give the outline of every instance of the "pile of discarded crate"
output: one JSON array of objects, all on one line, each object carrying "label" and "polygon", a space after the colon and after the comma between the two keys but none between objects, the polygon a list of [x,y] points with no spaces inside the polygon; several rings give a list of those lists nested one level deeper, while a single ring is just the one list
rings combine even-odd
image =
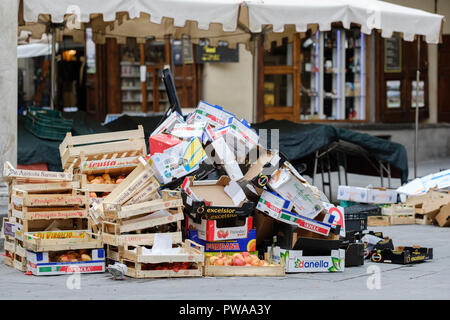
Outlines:
[{"label": "pile of discarded crate", "polygon": [[[344,234],[343,211],[330,203],[323,193],[306,181],[278,150],[270,150],[261,145],[258,134],[245,119],[240,119],[218,106],[213,106],[201,101],[194,112],[185,119],[174,112],[150,136],[150,163],[162,187],[180,188],[182,192],[185,218],[185,237],[199,243],[205,247],[205,276],[281,276],[288,272],[344,271],[345,249],[340,248],[339,236]],[[286,231],[283,241],[274,229],[275,224]],[[303,268],[294,262],[301,258],[310,267]],[[318,251],[313,249],[323,244],[324,240],[329,241],[327,246]]]},{"label": "pile of discarded crate", "polygon": [[450,191],[437,190],[430,190],[425,194],[409,197],[406,201],[406,205],[410,206],[414,210],[416,223],[421,224],[436,224],[442,227],[450,227]]}]

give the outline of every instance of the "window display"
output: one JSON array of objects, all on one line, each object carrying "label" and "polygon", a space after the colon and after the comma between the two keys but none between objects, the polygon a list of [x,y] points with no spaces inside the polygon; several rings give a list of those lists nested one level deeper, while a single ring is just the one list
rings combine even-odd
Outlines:
[{"label": "window display", "polygon": [[366,106],[365,88],[366,82],[364,35],[357,29],[345,30],[341,28],[335,28],[331,31],[325,32],[307,33],[306,37],[302,39],[301,49],[302,55],[300,120],[365,120]]}]

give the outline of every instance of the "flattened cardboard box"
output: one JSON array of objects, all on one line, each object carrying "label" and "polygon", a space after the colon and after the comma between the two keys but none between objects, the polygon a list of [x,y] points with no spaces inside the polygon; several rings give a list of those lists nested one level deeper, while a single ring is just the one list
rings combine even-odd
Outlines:
[{"label": "flattened cardboard box", "polygon": [[343,272],[345,269],[345,250],[341,249],[336,250],[332,250],[329,256],[304,256],[302,250],[290,250],[282,249],[279,247],[274,247],[274,260],[278,262],[282,259],[284,260],[285,269],[287,273],[319,272]]},{"label": "flattened cardboard box", "polygon": [[[191,177],[187,177],[183,183],[182,187],[184,192],[183,196],[186,212],[190,213],[197,223],[200,223],[200,219],[214,220],[227,219],[231,219],[241,217],[249,217],[253,212],[256,205],[252,202],[247,200],[243,194],[236,197],[234,201],[227,192],[225,188],[230,185],[231,181],[228,177],[222,176],[218,181],[196,181]],[[234,204],[237,199],[241,200],[238,205]]]},{"label": "flattened cardboard box", "polygon": [[[289,207],[288,201],[279,196],[275,194],[265,190],[262,194],[256,208],[260,211],[265,213],[275,219],[285,223],[291,224],[303,229],[307,230],[326,236],[328,236],[332,226],[330,223],[326,223],[311,219],[297,214],[284,209],[285,207]],[[334,222],[334,216],[333,219]]]},{"label": "flattened cardboard box", "polygon": [[282,197],[292,202],[295,212],[302,216],[313,219],[324,209],[322,202],[314,193],[311,187],[299,174],[284,165],[283,167],[272,174],[269,183],[270,188]]}]

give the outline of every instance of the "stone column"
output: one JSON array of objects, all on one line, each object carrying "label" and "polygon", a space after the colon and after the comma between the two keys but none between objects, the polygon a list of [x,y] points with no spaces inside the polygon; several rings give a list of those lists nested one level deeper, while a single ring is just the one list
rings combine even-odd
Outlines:
[{"label": "stone column", "polygon": [[17,48],[18,16],[18,6],[19,0],[1,0],[0,3],[0,93],[0,158],[1,172],[3,172],[3,163],[9,160],[15,167],[17,163],[17,137],[18,83]]}]

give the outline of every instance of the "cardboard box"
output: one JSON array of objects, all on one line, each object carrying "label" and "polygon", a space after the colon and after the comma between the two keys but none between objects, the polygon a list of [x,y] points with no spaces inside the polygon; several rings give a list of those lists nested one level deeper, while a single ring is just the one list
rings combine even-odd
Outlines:
[{"label": "cardboard box", "polygon": [[155,154],[150,157],[149,163],[154,171],[155,172],[155,176],[160,184],[164,185],[171,182],[174,179],[183,177],[199,169],[199,164],[204,161],[207,157],[206,153],[202,146],[201,142],[196,138],[194,138],[189,141],[184,141],[170,148],[166,149],[164,153]]},{"label": "cardboard box", "polygon": [[375,188],[371,188],[369,189],[368,198],[368,203],[375,203],[379,204],[392,203],[397,203],[397,193],[395,190],[383,189]]},{"label": "cardboard box", "polygon": [[375,249],[371,252],[370,257],[372,262],[382,263],[405,264],[411,264],[433,259],[433,248],[422,248],[418,246],[412,247],[396,247],[395,250],[389,249],[383,249],[379,250]]},{"label": "cardboard box", "polygon": [[227,176],[222,176],[219,180],[207,181],[196,181],[191,177],[187,177],[183,183],[182,188],[184,192],[183,196],[184,200],[185,210],[199,223],[199,219],[216,220],[241,218],[250,216],[254,212],[255,204],[247,199],[240,187]]},{"label": "cardboard box", "polygon": [[316,217],[324,208],[323,204],[319,197],[314,192],[308,183],[297,173],[285,165],[274,173],[269,181],[269,186],[280,196],[292,202],[295,212],[302,216],[312,219]]},{"label": "cardboard box", "polygon": [[193,241],[205,247],[205,252],[241,252],[243,251],[252,252],[256,251],[256,229],[251,229],[248,233],[248,238],[230,240],[222,241],[206,241],[199,238],[197,230],[188,230],[188,238]]},{"label": "cardboard box", "polygon": [[438,223],[440,227],[449,227],[450,225],[450,203],[440,208],[439,212],[435,217],[436,222]]},{"label": "cardboard box", "polygon": [[234,115],[224,110],[219,106],[213,106],[203,101],[200,101],[195,111],[195,115],[190,119],[189,119],[188,123],[191,123],[199,121],[205,121],[209,124],[215,127],[222,127],[229,124],[234,117]]},{"label": "cardboard box", "polygon": [[92,261],[72,262],[53,262],[49,260],[49,252],[34,252],[27,250],[27,270],[32,272],[35,275],[55,275],[71,273],[96,273],[105,272],[105,256],[104,249],[93,249],[91,252]]},{"label": "cardboard box", "polygon": [[169,131],[174,127],[176,123],[184,123],[184,119],[183,118],[178,112],[174,111],[152,132],[151,136],[153,136],[161,133],[165,131],[171,132]]},{"label": "cardboard box", "polygon": [[217,139],[212,142],[212,146],[213,146],[217,156],[221,162],[225,169],[225,170],[230,178],[235,181],[243,178],[242,172],[235,158],[233,153],[225,142],[225,141],[222,137]]},{"label": "cardboard box", "polygon": [[207,122],[205,121],[198,121],[190,124],[184,123],[176,123],[172,130],[171,129],[170,133],[172,136],[177,137],[181,139],[188,139],[197,138],[203,140],[203,136],[206,125],[207,127]]},{"label": "cardboard box", "polygon": [[345,250],[341,249],[333,250],[332,249],[329,256],[308,256],[304,255],[302,250],[290,250],[282,249],[279,247],[274,247],[274,260],[279,261],[283,258],[285,267],[286,273],[318,272],[343,272],[345,269]]},{"label": "cardboard box", "polygon": [[257,246],[260,246],[263,242],[265,240],[271,240],[274,233],[274,219],[271,218],[265,214],[262,213],[258,211],[256,211],[254,215],[254,227],[257,231],[256,236],[256,242]]},{"label": "cardboard box", "polygon": [[240,226],[226,227],[220,227],[220,220],[208,220],[202,219],[200,224],[196,223],[186,215],[185,219],[186,235],[189,230],[197,230],[199,239],[207,241],[221,241],[228,240],[243,239],[248,238],[250,230],[253,228],[253,217],[244,218],[244,224]]},{"label": "cardboard box", "polygon": [[182,141],[181,140],[171,135],[170,135],[162,133],[154,135],[153,135],[149,137],[149,143],[150,155],[154,155],[156,153],[162,153],[167,149],[172,147],[180,143]]},{"label": "cardboard box", "polygon": [[[264,191],[257,205],[257,209],[267,214],[271,217],[282,222],[294,225],[300,228],[307,230],[326,236],[329,234],[331,227],[332,222],[328,223],[323,222],[304,217],[293,212],[291,212],[285,209],[290,207],[290,202],[275,194],[268,191]],[[329,221],[330,216],[329,215],[324,218]],[[334,216],[333,219],[334,222]]]}]

